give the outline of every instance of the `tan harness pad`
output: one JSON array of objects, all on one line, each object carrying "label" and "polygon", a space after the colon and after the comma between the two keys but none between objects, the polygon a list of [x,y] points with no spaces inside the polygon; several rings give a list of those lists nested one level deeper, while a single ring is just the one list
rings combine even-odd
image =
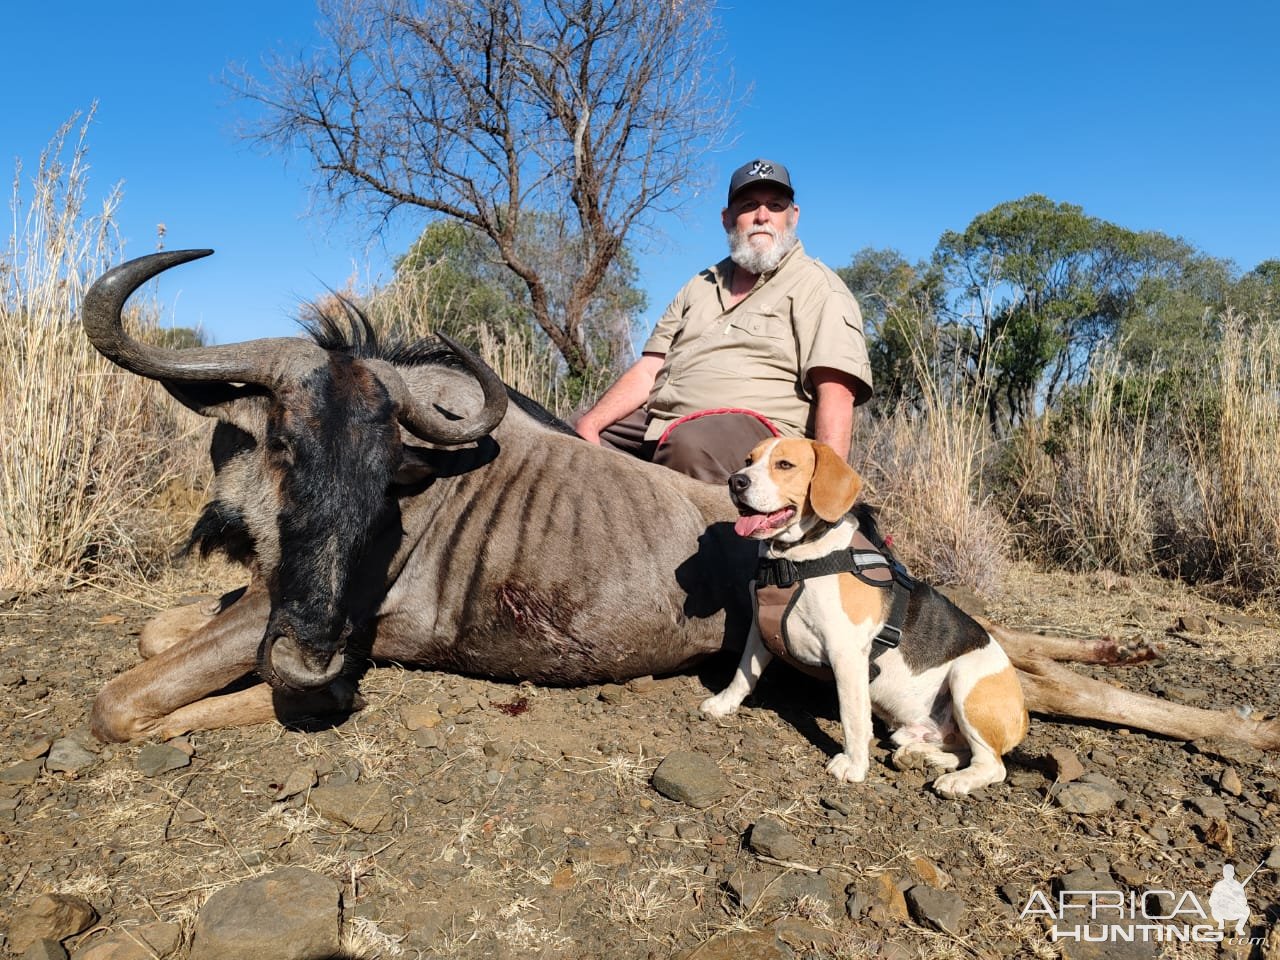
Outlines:
[{"label": "tan harness pad", "polygon": [[833,682],[834,676],[830,668],[807,664],[792,656],[787,647],[783,623],[792,602],[801,586],[800,582],[787,587],[770,586],[758,587],[755,592],[757,621],[762,641],[770,652],[797,669],[819,679]]}]

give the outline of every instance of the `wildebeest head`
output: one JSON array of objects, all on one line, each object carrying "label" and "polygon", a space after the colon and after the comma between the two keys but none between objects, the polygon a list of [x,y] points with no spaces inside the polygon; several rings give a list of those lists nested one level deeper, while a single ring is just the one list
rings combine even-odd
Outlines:
[{"label": "wildebeest head", "polygon": [[[388,563],[399,539],[397,504],[390,491],[406,465],[400,426],[425,443],[447,447],[470,443],[489,433],[504,416],[508,399],[505,386],[481,360],[451,341],[442,338],[481,385],[483,408],[469,418],[450,415],[414,397],[394,364],[329,342],[333,337],[263,339],[237,344],[174,350],[141,343],[125,334],[120,318],[125,301],[138,287],[167,268],[206,255],[212,251],[171,251],[127,261],[99,278],[85,296],[81,317],[90,340],[109,359],[129,371],[161,382],[175,397],[199,414],[218,418],[213,453],[218,476],[214,495],[191,538],[225,548],[236,558],[251,562],[269,592],[272,610],[259,652],[259,673],[274,686],[307,690],[329,684],[342,669],[346,644],[352,630],[375,613],[383,585],[360,582]],[[362,339],[353,319],[353,342]]]}]

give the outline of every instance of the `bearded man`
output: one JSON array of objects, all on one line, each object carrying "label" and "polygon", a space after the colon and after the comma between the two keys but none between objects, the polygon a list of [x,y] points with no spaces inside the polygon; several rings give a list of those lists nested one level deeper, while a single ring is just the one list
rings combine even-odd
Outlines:
[{"label": "bearded man", "polygon": [[636,363],[573,425],[581,437],[667,466],[709,482],[723,482],[760,440],[776,435],[814,438],[848,458],[856,407],[871,396],[871,376],[858,303],[836,274],[817,260],[806,255],[795,233],[800,213],[787,169],[759,158],[733,172],[722,217],[731,255],[697,275],[680,291],[659,320]]}]

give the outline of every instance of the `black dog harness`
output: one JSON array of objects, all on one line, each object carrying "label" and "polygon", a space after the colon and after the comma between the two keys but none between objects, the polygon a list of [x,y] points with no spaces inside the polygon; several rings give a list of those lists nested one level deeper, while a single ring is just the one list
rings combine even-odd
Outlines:
[{"label": "black dog harness", "polygon": [[784,623],[803,586],[803,580],[841,573],[851,573],[864,583],[880,589],[893,589],[893,599],[889,616],[874,640],[884,648],[893,648],[899,645],[911,594],[917,583],[893,554],[887,543],[874,543],[857,529],[850,547],[813,560],[796,562],[783,558],[762,558],[757,569],[755,585],[758,623],[763,641],[771,652],[793,663],[798,660],[789,653]]}]

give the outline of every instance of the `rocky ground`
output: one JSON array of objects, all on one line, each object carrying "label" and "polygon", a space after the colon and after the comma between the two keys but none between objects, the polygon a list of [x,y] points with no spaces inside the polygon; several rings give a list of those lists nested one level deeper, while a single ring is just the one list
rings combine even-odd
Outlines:
[{"label": "rocky ground", "polygon": [[[699,674],[569,690],[516,686],[385,666],[364,678],[365,709],[334,728],[302,733],[271,726],[196,734],[170,743],[102,746],[85,730],[91,699],[106,680],[137,661],[133,642],[149,610],[109,592],[82,590],[53,597],[9,597],[0,614],[0,928],[10,955],[103,960],[155,958],[434,957],[784,958],[789,957],[1271,957],[1276,945],[1192,942],[1084,944],[1051,936],[1060,890],[1100,891],[1098,916],[1161,915],[1165,937],[1191,936],[1227,863],[1249,876],[1247,936],[1265,939],[1280,920],[1280,770],[1276,756],[1226,742],[1189,746],[1133,731],[1034,719],[1026,742],[1010,757],[1008,781],[960,802],[936,797],[922,772],[892,770],[879,743],[867,784],[838,785],[823,773],[838,736],[834,692],[775,665],[740,715],[718,723],[697,717],[698,701],[728,680],[732,659],[709,663]],[[1090,670],[1137,689],[1204,707],[1280,713],[1280,621],[1239,615],[1163,584],[1107,576],[1051,577],[1020,569],[988,610],[999,622],[1078,635],[1101,634],[1161,642],[1167,655],[1152,665]]]}]

